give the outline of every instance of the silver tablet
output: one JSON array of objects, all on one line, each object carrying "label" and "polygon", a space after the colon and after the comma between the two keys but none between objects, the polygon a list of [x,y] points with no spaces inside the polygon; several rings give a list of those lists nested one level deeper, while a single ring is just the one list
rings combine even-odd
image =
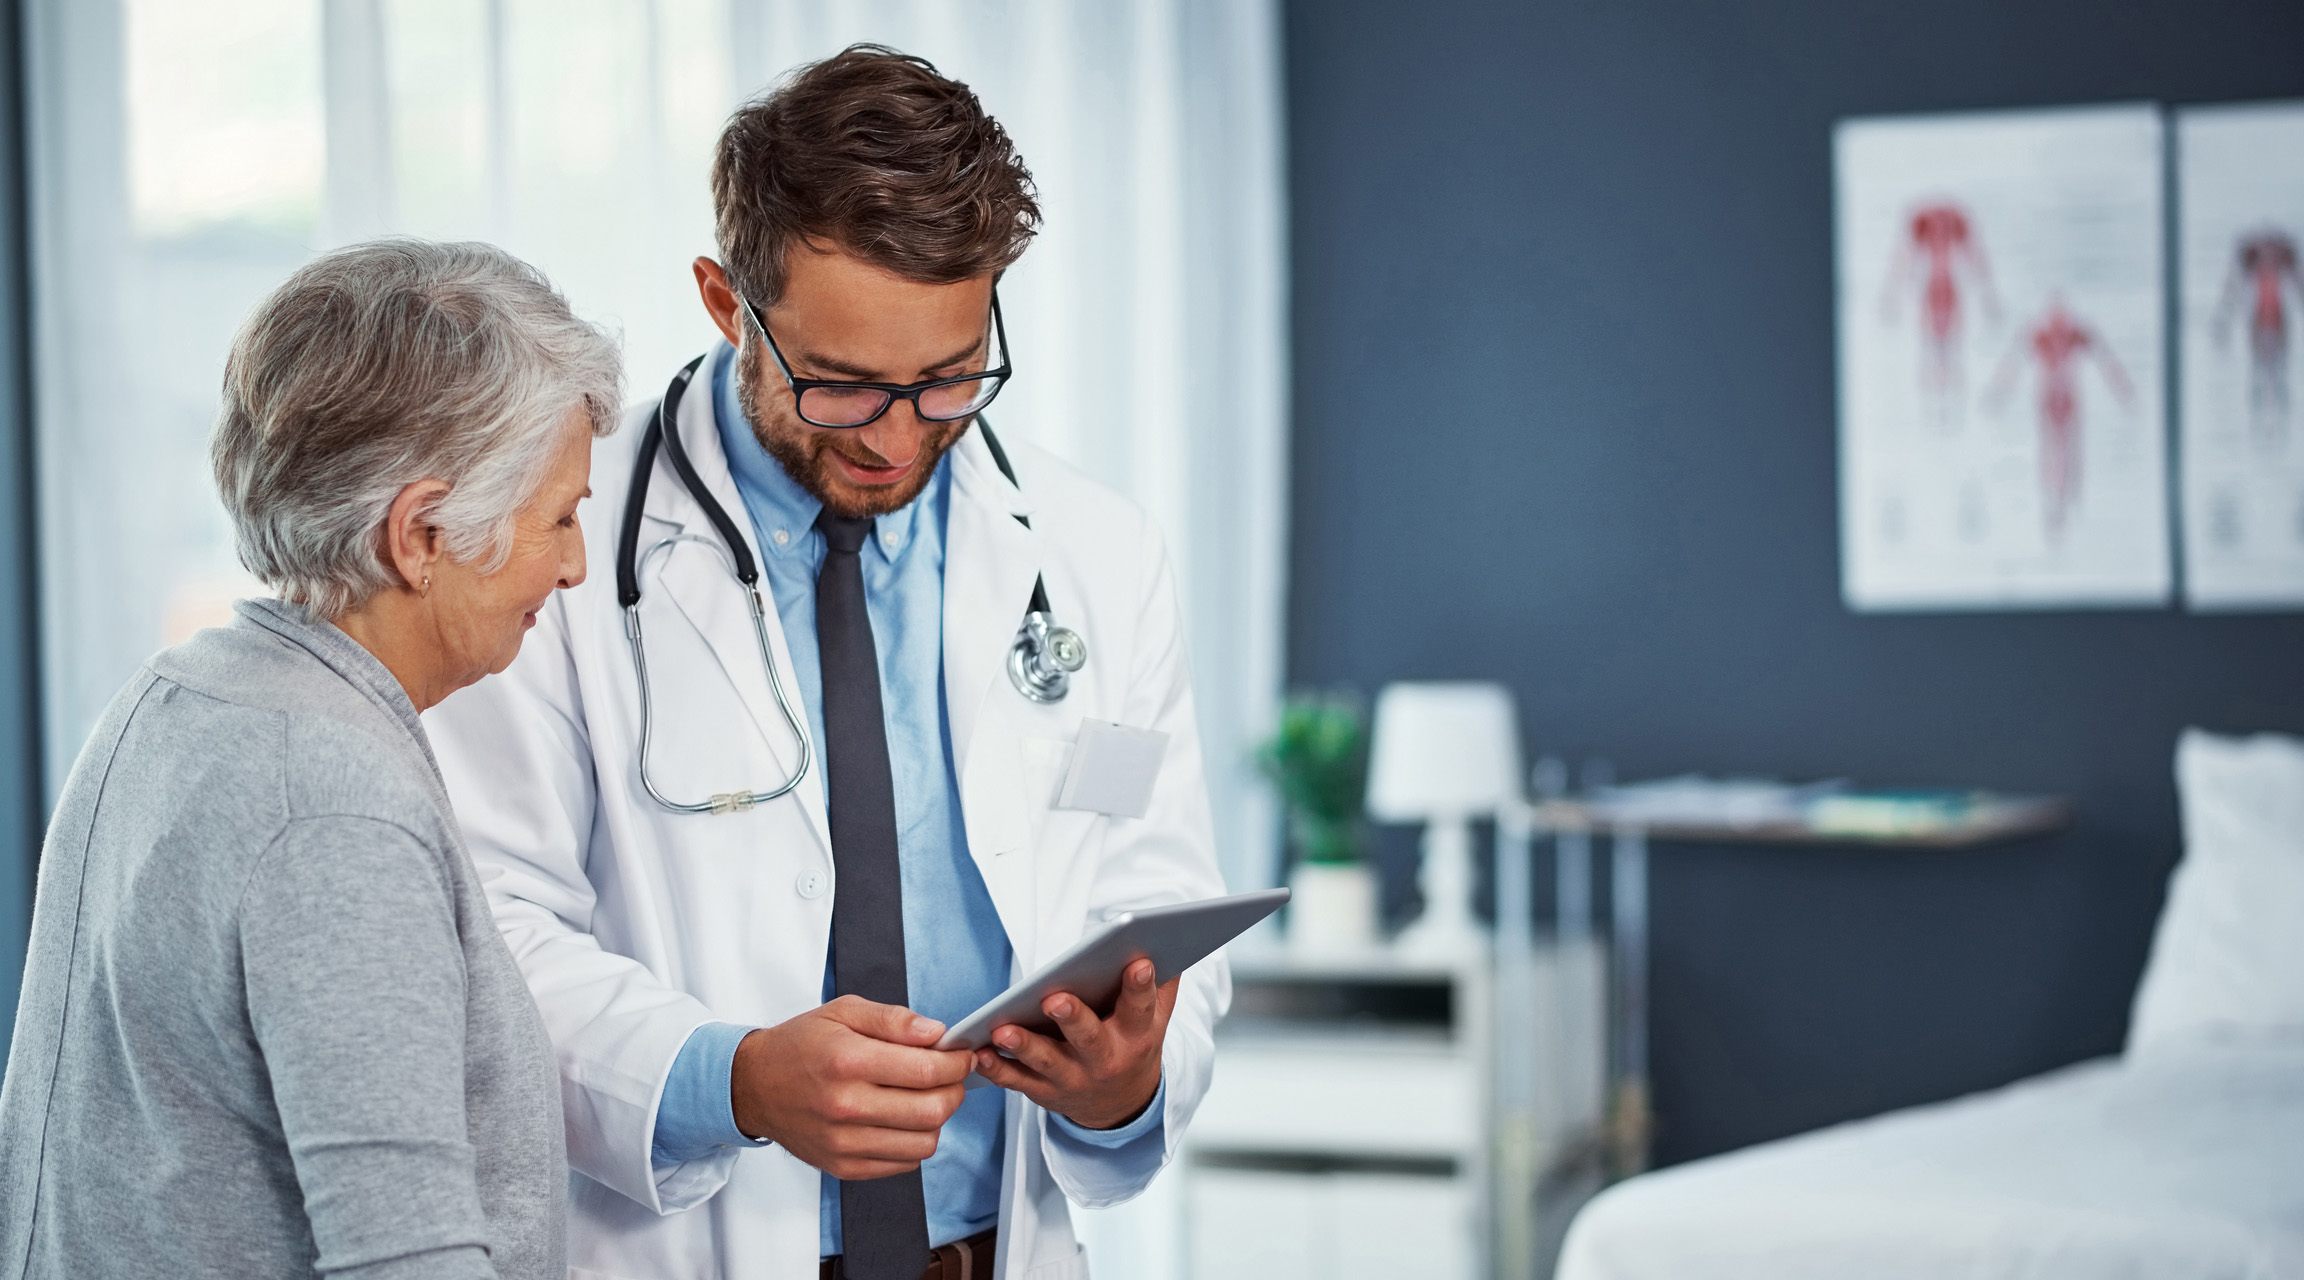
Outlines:
[{"label": "silver tablet", "polygon": [[1077,944],[949,1029],[935,1047],[944,1050],[989,1046],[994,1028],[1011,1024],[1046,1033],[1056,1026],[1042,1011],[1041,1003],[1053,994],[1067,991],[1103,1016],[1109,1016],[1120,990],[1124,970],[1139,957],[1151,957],[1156,967],[1156,981],[1163,984],[1219,948],[1287,902],[1290,890],[1278,888],[1123,913],[1095,928]]}]

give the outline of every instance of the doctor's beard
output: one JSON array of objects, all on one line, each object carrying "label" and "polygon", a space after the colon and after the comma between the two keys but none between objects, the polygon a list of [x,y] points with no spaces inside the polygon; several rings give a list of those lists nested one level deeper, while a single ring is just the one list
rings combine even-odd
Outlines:
[{"label": "doctor's beard", "polygon": [[835,515],[848,518],[874,517],[901,509],[913,501],[927,486],[942,458],[968,429],[974,418],[948,423],[927,423],[914,466],[900,483],[860,492],[852,487],[842,488],[829,454],[839,452],[860,466],[881,467],[890,463],[860,442],[858,431],[814,428],[799,420],[791,397],[785,393],[770,398],[777,412],[766,413],[755,388],[760,385],[761,347],[757,341],[746,341],[737,352],[737,400],[756,439],[791,477]]}]

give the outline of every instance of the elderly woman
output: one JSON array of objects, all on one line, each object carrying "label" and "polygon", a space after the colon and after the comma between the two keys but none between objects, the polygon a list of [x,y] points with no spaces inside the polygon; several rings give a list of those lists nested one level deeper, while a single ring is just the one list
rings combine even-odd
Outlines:
[{"label": "elderly woman", "polygon": [[564,1154],[556,1072],[546,1035],[465,854],[417,713],[511,662],[543,602],[585,575],[576,508],[587,492],[590,438],[615,424],[621,391],[616,351],[530,268],[491,246],[403,241],[355,246],[312,262],[266,301],[235,339],[212,456],[243,560],[280,598],[239,603],[234,621],[157,655],[114,700],[74,767],[45,843],[26,980],[0,1104],[0,1277],[562,1277]]}]

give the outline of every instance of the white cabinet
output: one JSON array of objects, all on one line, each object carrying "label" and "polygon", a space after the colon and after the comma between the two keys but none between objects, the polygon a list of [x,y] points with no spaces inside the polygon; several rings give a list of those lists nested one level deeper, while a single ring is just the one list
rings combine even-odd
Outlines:
[{"label": "white cabinet", "polygon": [[[1356,963],[1308,963],[1277,956],[1235,956],[1233,1014],[1219,1029],[1214,1081],[1189,1133],[1180,1168],[1189,1280],[1283,1280],[1295,1277],[1414,1277],[1449,1280],[1528,1276],[1548,1250],[1536,1224],[1561,1218],[1538,1198],[1562,1194],[1561,1167],[1595,1153],[1604,1077],[1605,976],[1601,947],[1590,942],[1541,946],[1513,1011],[1498,1010],[1488,958],[1453,966],[1418,965],[1378,953]],[[1519,1072],[1501,1097],[1522,1099],[1515,1114],[1499,1113],[1498,1072]],[[1508,1013],[1519,1023],[1501,1056],[1493,1028]]]},{"label": "white cabinet", "polygon": [[1190,1176],[1187,1207],[1191,1234],[1190,1264],[1195,1280],[1399,1280],[1403,1277],[1470,1277],[1478,1266],[1473,1249],[1479,1207],[1471,1185],[1462,1177],[1368,1172],[1282,1172],[1218,1167],[1197,1167]]},{"label": "white cabinet", "polygon": [[1296,1154],[1396,1156],[1425,1154],[1451,1159],[1471,1155],[1482,1143],[1485,1079],[1473,1057],[1445,1040],[1398,1037],[1258,1039],[1227,1035],[1219,1051],[1217,1075],[1189,1133],[1195,1146],[1233,1152],[1256,1151]]}]

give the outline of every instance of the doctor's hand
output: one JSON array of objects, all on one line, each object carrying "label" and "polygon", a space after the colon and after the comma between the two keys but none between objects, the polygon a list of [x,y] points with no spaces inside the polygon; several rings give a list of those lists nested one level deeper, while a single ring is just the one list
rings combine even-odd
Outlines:
[{"label": "doctor's hand", "polygon": [[995,1085],[1018,1092],[1033,1102],[1088,1129],[1114,1129],[1136,1118],[1158,1092],[1165,1032],[1177,997],[1181,976],[1156,987],[1154,963],[1141,957],[1125,971],[1120,995],[1110,1018],[1100,1018],[1081,1000],[1065,992],[1043,1000],[1042,1011],[1057,1023],[1059,1036],[1051,1038],[1012,1024],[995,1028],[992,1040],[1008,1057],[987,1048],[975,1051],[974,1070]]},{"label": "doctor's hand", "polygon": [[931,1048],[946,1030],[942,1024],[903,1008],[873,1002],[846,995],[781,1024],[751,1032],[738,1045],[731,1074],[731,1100],[737,1128],[750,1137],[774,1141],[811,1166],[848,1181],[876,1178],[912,1171],[936,1151],[940,1128],[962,1103],[972,1056],[965,1050],[937,1051]]}]

